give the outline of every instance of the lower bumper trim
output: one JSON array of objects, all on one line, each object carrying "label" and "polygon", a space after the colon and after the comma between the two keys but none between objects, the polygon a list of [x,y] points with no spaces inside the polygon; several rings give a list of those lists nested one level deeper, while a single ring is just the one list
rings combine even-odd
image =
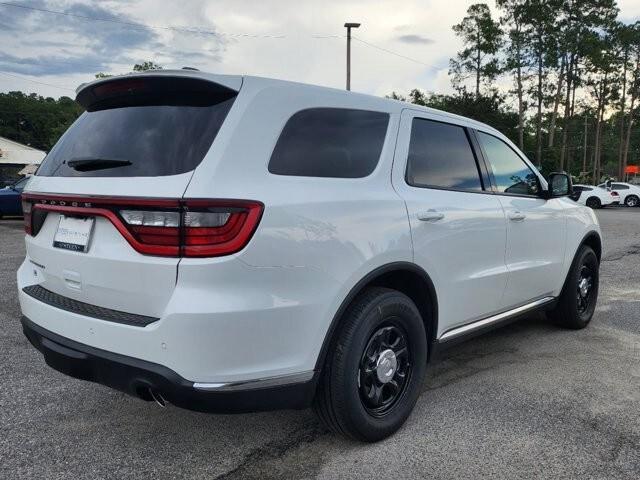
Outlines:
[{"label": "lower bumper trim", "polygon": [[[51,367],[72,377],[102,384],[145,400],[152,400],[149,391],[156,392],[173,405],[190,410],[214,413],[238,413],[282,409],[302,409],[310,406],[314,396],[318,375],[313,372],[304,372],[297,380],[291,377],[283,384],[281,376],[254,382],[240,382],[233,384],[233,388],[203,388],[199,385],[209,386],[221,384],[199,384],[188,381],[169,368],[158,364],[99,349],[70,340],[45,329],[23,316],[21,320],[24,333],[34,347],[42,353],[47,364]],[[267,380],[281,379],[274,383]]]},{"label": "lower bumper trim", "polygon": [[194,383],[193,388],[201,390],[213,391],[253,390],[262,388],[282,386],[290,384],[303,383],[311,380],[314,375],[314,370],[306,372],[284,375],[252,380],[224,383]]}]

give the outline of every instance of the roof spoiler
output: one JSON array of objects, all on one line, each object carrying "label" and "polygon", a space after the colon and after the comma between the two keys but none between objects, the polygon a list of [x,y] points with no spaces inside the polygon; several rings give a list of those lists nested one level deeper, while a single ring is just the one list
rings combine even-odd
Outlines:
[{"label": "roof spoiler", "polygon": [[126,106],[161,105],[205,106],[213,105],[234,97],[238,92],[226,86],[207,79],[188,76],[142,74],[144,75],[127,75],[112,77],[99,81],[81,85],[77,91],[76,101],[88,111],[93,111]]}]

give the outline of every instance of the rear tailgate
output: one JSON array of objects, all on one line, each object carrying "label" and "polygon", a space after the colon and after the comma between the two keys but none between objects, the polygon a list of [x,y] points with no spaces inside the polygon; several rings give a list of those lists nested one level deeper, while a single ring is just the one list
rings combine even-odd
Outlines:
[{"label": "rear tailgate", "polygon": [[[70,128],[54,147],[30,182],[24,196],[27,260],[32,276],[31,283],[59,295],[98,307],[153,317],[161,316],[175,287],[179,255],[171,248],[177,235],[165,234],[174,230],[175,212],[195,169],[210,149],[238,93],[227,86],[199,78],[163,74],[112,79],[92,84],[80,89],[77,99],[87,110]],[[144,231],[134,223],[138,217],[154,223]],[[89,219],[80,222],[66,219]],[[156,235],[155,227],[164,232]],[[136,217],[127,224],[124,219]]]}]

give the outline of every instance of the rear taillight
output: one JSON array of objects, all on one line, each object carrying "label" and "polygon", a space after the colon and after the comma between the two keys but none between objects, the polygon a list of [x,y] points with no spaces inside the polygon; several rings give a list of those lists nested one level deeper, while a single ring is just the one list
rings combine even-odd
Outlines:
[{"label": "rear taillight", "polygon": [[21,200],[23,213],[24,223],[25,232],[30,235],[32,234],[32,203],[29,201],[22,198]]},{"label": "rear taillight", "polygon": [[28,234],[38,234],[31,229],[31,219],[27,220],[27,210],[56,211],[70,215],[85,216],[101,216],[109,219],[137,252],[149,255],[183,257],[212,257],[232,254],[244,248],[251,238],[260,220],[263,210],[263,203],[243,200],[202,200],[198,199],[170,200],[115,198],[95,197],[87,198],[50,196],[29,194],[23,205],[25,212],[25,229]]}]

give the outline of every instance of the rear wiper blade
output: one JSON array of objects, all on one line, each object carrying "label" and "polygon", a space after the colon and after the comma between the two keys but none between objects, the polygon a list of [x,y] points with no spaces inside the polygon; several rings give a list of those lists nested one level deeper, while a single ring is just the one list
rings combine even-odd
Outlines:
[{"label": "rear wiper blade", "polygon": [[132,162],[125,160],[95,158],[77,158],[68,161],[67,165],[77,171],[83,172],[106,169],[132,165]]}]

